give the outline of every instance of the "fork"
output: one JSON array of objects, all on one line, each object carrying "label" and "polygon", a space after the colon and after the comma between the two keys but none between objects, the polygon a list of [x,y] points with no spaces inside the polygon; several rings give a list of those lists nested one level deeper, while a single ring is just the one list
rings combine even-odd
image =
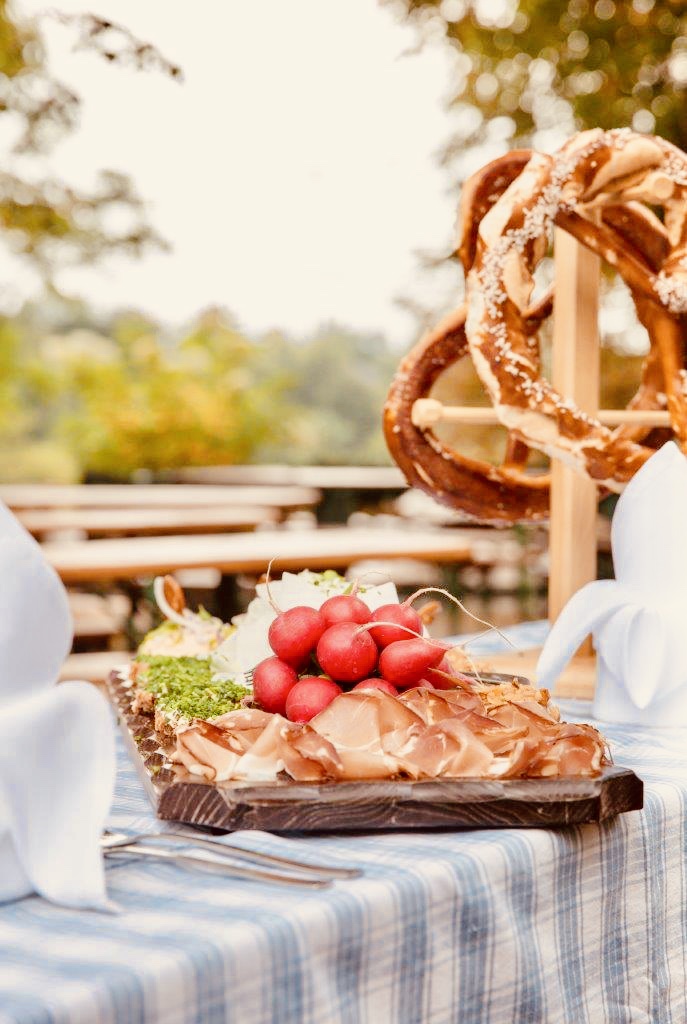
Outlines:
[{"label": "fork", "polygon": [[154,860],[168,860],[178,865],[228,877],[246,878],[270,883],[291,885],[303,888],[318,889],[329,888],[332,884],[332,879],[313,876],[301,876],[294,874],[266,870],[241,864],[235,864],[225,860],[211,860],[203,857],[180,853],[160,847],[146,846],[139,843],[106,848],[104,852],[108,859],[133,856]]},{"label": "fork", "polygon": [[231,858],[235,857],[255,863],[268,865],[295,871],[303,875],[311,875],[331,880],[357,878],[362,875],[361,869],[318,864],[307,864],[284,856],[247,849],[237,846],[230,846],[196,835],[191,835],[179,832],[165,832],[128,834],[124,832],[106,832],[102,836],[101,844],[106,852],[148,842],[167,842],[180,846],[188,846],[210,851],[216,855]]}]

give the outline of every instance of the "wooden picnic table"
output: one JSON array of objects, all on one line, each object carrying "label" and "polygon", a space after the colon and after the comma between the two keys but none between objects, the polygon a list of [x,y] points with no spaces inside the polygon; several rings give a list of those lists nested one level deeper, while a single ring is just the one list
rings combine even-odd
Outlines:
[{"label": "wooden picnic table", "polygon": [[345,524],[351,515],[362,508],[370,510],[406,490],[407,482],[397,466],[299,466],[277,465],[228,465],[226,466],[191,467],[175,471],[164,478],[197,485],[258,485],[262,486],[295,485],[315,487],[322,491],[322,499],[317,509],[317,518],[320,524]]},{"label": "wooden picnic table", "polygon": [[38,538],[61,531],[74,531],[93,537],[137,535],[193,534],[248,531],[261,527],[274,525],[279,520],[279,510],[272,508],[243,506],[222,508],[189,507],[185,508],[61,508],[17,510],[16,516],[28,531]]},{"label": "wooden picnic table", "polygon": [[219,507],[229,508],[262,506],[286,510],[312,507],[319,502],[321,495],[315,488],[290,486],[261,487],[239,486],[204,486],[176,484],[167,485],[147,484],[93,484],[83,485],[12,484],[0,486],[0,499],[13,509],[82,508],[183,508]]},{"label": "wooden picnic table", "polygon": [[411,558],[454,564],[470,560],[470,547],[456,530],[378,529],[354,529],[341,527],[303,530],[266,531],[237,535],[172,536],[49,542],[43,545],[44,554],[66,583],[84,583],[160,574],[181,569],[215,567],[228,576],[243,572],[264,572],[271,557],[275,559],[275,571],[287,570],[345,568],[359,560]]},{"label": "wooden picnic table", "polygon": [[226,485],[295,486],[312,487],[323,490],[351,490],[356,491],[403,490],[408,486],[402,471],[397,466],[291,466],[279,464],[270,465],[233,465],[185,468],[173,472],[169,477],[182,483]]}]

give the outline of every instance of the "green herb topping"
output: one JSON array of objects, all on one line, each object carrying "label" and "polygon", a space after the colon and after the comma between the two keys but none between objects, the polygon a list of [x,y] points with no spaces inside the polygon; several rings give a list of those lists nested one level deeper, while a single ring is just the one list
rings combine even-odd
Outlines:
[{"label": "green herb topping", "polygon": [[315,577],[312,581],[314,585],[318,586],[323,585],[327,585],[335,582],[338,583],[346,581],[344,577],[333,569],[328,569],[321,573],[312,575]]},{"label": "green herb topping", "polygon": [[[309,580],[314,586],[323,587],[327,589],[335,588],[335,592],[346,594],[351,593],[355,585],[354,582],[347,582],[346,578],[333,569],[329,569],[319,573],[309,573]],[[364,593],[366,588],[362,586],[358,586],[358,593]]]},{"label": "green herb topping", "polygon": [[214,681],[210,660],[192,657],[148,656],[142,655],[137,660],[146,666],[139,679],[142,688],[156,695],[156,707],[166,713],[185,718],[212,718],[237,709],[241,704],[241,700],[249,693],[248,689],[232,681]]}]

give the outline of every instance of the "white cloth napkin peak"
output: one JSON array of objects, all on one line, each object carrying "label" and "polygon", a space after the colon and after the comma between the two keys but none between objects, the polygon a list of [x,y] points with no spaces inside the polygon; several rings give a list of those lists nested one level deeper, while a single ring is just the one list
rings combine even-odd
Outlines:
[{"label": "white cloth napkin peak", "polygon": [[545,643],[537,667],[538,685],[550,687],[584,639],[591,631],[597,654],[597,682],[594,703],[594,716],[603,720],[651,726],[687,726],[687,499],[687,460],[673,441],[668,443],[649,459],[628,484],[616,505],[611,534],[615,579],[591,582],[579,590],[562,610]]},{"label": "white cloth napkin peak", "polygon": [[103,697],[88,683],[71,682],[55,686],[59,671],[71,644],[72,626],[66,594],[59,578],[46,562],[39,547],[4,505],[0,504],[0,900],[10,900],[35,892],[66,906],[108,909],[100,837],[112,797],[115,763],[111,713]]}]

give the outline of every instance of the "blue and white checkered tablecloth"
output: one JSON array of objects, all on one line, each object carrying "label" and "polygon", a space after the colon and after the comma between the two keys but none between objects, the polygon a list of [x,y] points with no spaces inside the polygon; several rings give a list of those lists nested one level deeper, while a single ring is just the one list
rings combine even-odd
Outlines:
[{"label": "blue and white checkered tablecloth", "polygon": [[[687,973],[687,754],[684,731],[655,731],[605,726],[617,762],[635,769],[646,782],[644,811],[623,815],[609,824],[554,830],[395,833],[292,839],[245,832],[232,837],[246,846],[362,866],[365,876],[322,891],[298,893],[272,885],[224,879],[158,863],[119,862],[108,865],[110,895],[122,909],[118,915],[68,911],[33,897],[0,908],[0,1024],[220,1024],[382,1024],[386,1022],[459,1024],[685,1024]],[[122,750],[111,827],[156,828],[135,771]],[[566,718],[590,720],[590,707],[580,701],[561,704]],[[538,638],[537,630],[519,629],[517,636],[523,647]]]}]

